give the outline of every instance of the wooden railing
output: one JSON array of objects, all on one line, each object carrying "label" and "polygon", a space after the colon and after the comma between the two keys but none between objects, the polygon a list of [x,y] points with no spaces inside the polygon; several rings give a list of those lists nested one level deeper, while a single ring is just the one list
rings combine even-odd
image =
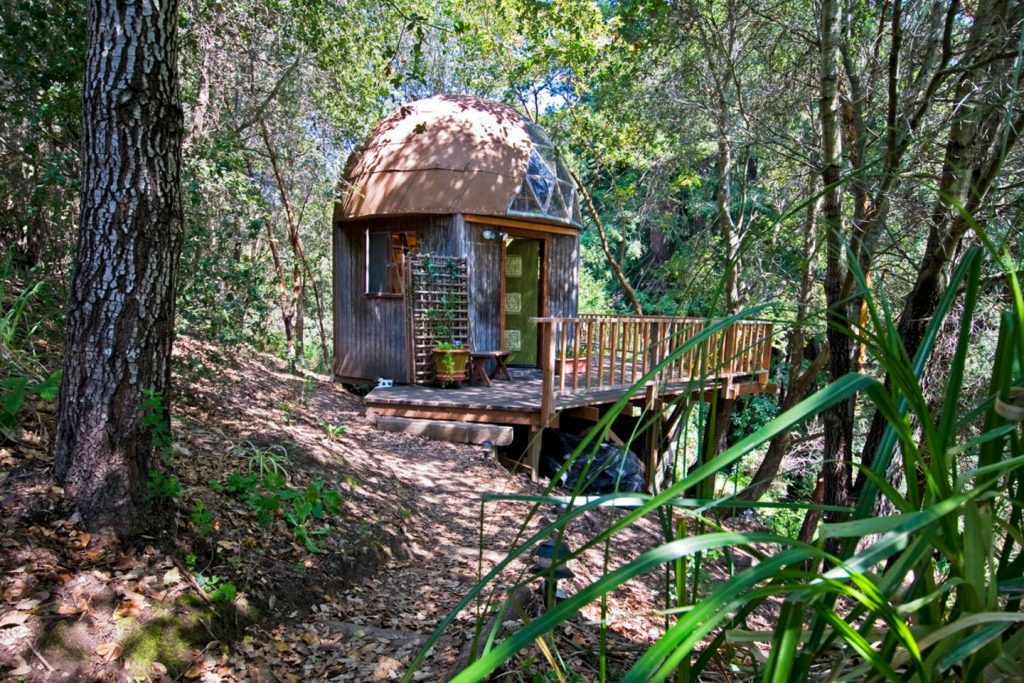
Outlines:
[{"label": "wooden railing", "polygon": [[773,326],[770,322],[752,321],[736,322],[712,333],[705,339],[678,355],[674,352],[715,322],[706,319],[678,317],[620,317],[587,315],[573,318],[533,318],[538,325],[543,383],[542,414],[550,418],[557,396],[574,392],[630,387],[658,367],[648,384],[657,387],[703,380],[725,380],[726,387],[739,378],[747,377],[761,385],[767,384]]}]

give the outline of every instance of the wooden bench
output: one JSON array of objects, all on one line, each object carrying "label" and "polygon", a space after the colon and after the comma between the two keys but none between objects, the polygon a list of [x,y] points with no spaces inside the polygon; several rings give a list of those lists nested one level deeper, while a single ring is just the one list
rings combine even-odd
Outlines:
[{"label": "wooden bench", "polygon": [[[511,382],[512,378],[507,367],[506,362],[512,351],[508,350],[494,350],[490,351],[474,351],[470,353],[470,384],[480,386],[491,386],[491,379],[504,379]],[[495,361],[495,368],[491,373],[487,373],[487,363],[490,359]]]}]

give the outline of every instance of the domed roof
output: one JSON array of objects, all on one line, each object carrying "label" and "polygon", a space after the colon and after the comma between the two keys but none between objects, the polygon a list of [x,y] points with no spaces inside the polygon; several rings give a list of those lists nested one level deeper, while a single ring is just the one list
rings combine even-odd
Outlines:
[{"label": "domed roof", "polygon": [[553,146],[543,131],[509,106],[479,97],[443,95],[405,104],[378,124],[353,156],[344,174],[346,190],[335,212],[335,220],[406,214],[462,214],[509,215],[578,225],[580,221],[575,187],[563,164],[555,156]]}]

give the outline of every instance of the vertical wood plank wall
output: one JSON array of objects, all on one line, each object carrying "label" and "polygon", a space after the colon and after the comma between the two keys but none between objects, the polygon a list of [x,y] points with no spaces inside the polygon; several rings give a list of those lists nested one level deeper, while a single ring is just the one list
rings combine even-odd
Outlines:
[{"label": "vertical wood plank wall", "polygon": [[[500,333],[502,322],[501,285],[502,251],[504,247],[502,241],[484,239],[483,231],[489,227],[483,224],[470,222],[465,224],[466,230],[467,263],[469,268],[470,324],[471,347],[476,350],[495,350],[503,347]],[[497,231],[501,228],[489,228]]]},{"label": "vertical wood plank wall", "polygon": [[451,230],[452,216],[441,216],[394,217],[336,224],[334,239],[334,288],[335,374],[340,377],[373,381],[378,377],[386,377],[402,383],[409,383],[407,330],[404,299],[399,296],[366,296],[365,291],[365,230],[403,230],[414,231],[431,246],[444,247],[455,242],[457,230]]},{"label": "vertical wood plank wall", "polygon": [[[416,232],[418,252],[467,258],[469,271],[470,319],[471,346],[477,350],[501,349],[502,302],[501,277],[503,243],[499,240],[484,240],[484,229],[502,231],[502,227],[465,221],[462,215],[451,215],[394,217],[335,223],[334,232],[334,314],[335,374],[344,378],[374,380],[378,377],[389,377],[400,383],[410,383],[405,302],[401,297],[366,296],[365,291],[365,230],[407,230]],[[550,235],[547,290],[549,299],[548,315],[558,317],[575,317],[578,311],[579,235]]]},{"label": "vertical wood plank wall", "polygon": [[549,263],[549,317],[575,317],[578,312],[579,260],[579,236],[553,235],[550,242],[551,252]]}]

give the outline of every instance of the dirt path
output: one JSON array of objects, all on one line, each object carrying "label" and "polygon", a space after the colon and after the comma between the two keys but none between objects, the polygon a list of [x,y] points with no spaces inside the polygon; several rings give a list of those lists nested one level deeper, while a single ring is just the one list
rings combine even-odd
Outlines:
[{"label": "dirt path", "polygon": [[[249,352],[237,354],[186,339],[177,348],[178,393],[174,403],[175,454],[168,469],[180,478],[184,491],[175,503],[173,528],[161,541],[126,553],[93,556],[87,568],[62,559],[70,578],[36,586],[42,598],[22,622],[0,630],[0,662],[31,680],[47,680],[52,674],[42,663],[58,670],[75,667],[64,680],[132,680],[142,666],[153,680],[171,680],[177,671],[187,680],[220,681],[391,680],[399,677],[430,634],[475,581],[505,555],[521,531],[530,506],[522,502],[487,504],[480,539],[481,493],[539,493],[541,488],[522,476],[513,476],[480,448],[376,431],[366,420],[362,401],[325,377],[290,375],[279,360]],[[234,631],[210,625],[177,660],[158,646],[146,662],[121,638],[124,602],[112,598],[106,606],[90,604],[89,620],[73,653],[51,621],[68,601],[65,588],[88,574],[98,585],[81,591],[102,591],[128,574],[132,594],[140,595],[138,619],[145,626],[157,618],[155,595],[167,606],[170,594],[215,591],[209,577],[232,583],[249,609]],[[233,472],[245,474],[270,456],[282,467],[289,486],[299,491],[317,482],[342,494],[342,512],[329,520],[331,532],[314,538],[320,552],[310,552],[292,533],[280,512],[268,528],[258,525],[251,506],[219,487]],[[607,619],[624,659],[659,635],[653,576],[649,584],[636,583],[614,593]],[[415,675],[415,680],[445,680],[472,629],[476,612],[471,607],[446,631]],[[590,679],[586,652],[596,634],[597,608],[585,610],[562,635],[567,650],[561,654]],[[655,524],[648,521],[630,530],[614,550],[613,567],[658,542]],[[569,593],[599,576],[603,557],[594,549],[575,563],[576,577],[566,582]],[[577,548],[616,512],[595,511],[572,525],[567,542]],[[503,591],[526,569],[525,561],[515,561],[493,590]],[[194,516],[199,504],[213,517],[204,532]],[[7,611],[24,600],[22,591],[10,594]],[[68,543],[80,542],[71,519]],[[66,523],[59,508],[50,515]],[[38,657],[24,644],[33,643]]]}]

